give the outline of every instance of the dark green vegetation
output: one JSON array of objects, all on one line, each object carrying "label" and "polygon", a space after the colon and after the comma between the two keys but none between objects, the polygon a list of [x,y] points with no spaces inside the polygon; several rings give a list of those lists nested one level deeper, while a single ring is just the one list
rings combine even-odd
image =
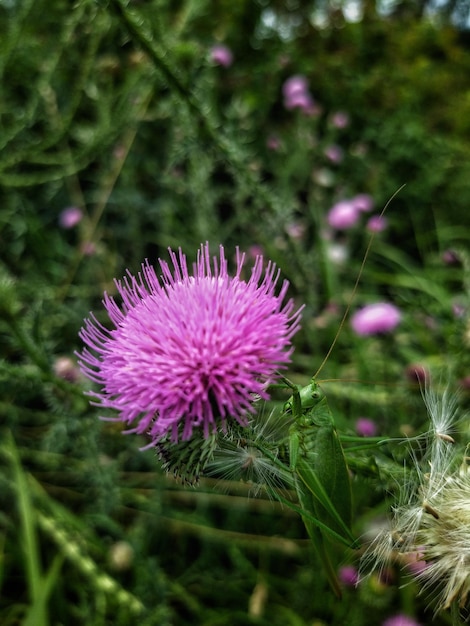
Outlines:
[{"label": "dark green vegetation", "polygon": [[[351,295],[369,237],[364,218],[354,229],[325,237],[327,212],[334,202],[362,193],[372,195],[377,213],[405,182],[387,211],[388,229],[375,237],[352,307],[387,299],[403,310],[403,322],[390,336],[359,338],[346,323],[320,378],[339,380],[322,384],[340,432],[353,433],[357,417],[368,416],[376,422],[379,435],[417,434],[428,427],[418,385],[406,374],[413,363],[447,375],[452,388],[470,376],[469,272],[470,140],[470,34],[443,21],[432,23],[420,15],[423,3],[404,2],[394,15],[384,19],[369,9],[361,22],[348,23],[338,11],[330,13],[324,27],[312,26],[310,2],[77,0],[11,0],[0,2],[0,343],[0,482],[0,623],[5,626],[136,625],[374,625],[400,610],[427,624],[432,614],[414,584],[400,589],[400,570],[392,570],[388,585],[375,579],[343,592],[343,602],[336,601],[319,569],[300,519],[289,509],[258,495],[247,500],[248,485],[203,480],[199,488],[183,487],[160,470],[154,452],[137,450],[146,441],[121,435],[121,426],[101,421],[82,393],[90,387],[66,361],[80,346],[77,333],[90,309],[102,316],[101,297],[127,269],[137,273],[145,257],[153,261],[179,245],[193,259],[201,242],[224,243],[229,259],[236,245],[249,252],[255,245],[280,266],[298,303],[307,303],[289,378],[305,385],[326,356]],[[389,509],[384,495],[395,486],[377,470],[378,465],[402,466],[406,447],[390,446],[370,454],[364,468],[352,477],[355,536],[360,536]],[[283,107],[282,84],[295,73],[305,75],[320,112],[310,115]],[[230,46],[235,62],[227,68],[211,63],[210,48],[218,40]],[[72,205],[84,211],[80,224],[68,230],[59,227],[59,213]],[[342,147],[344,159],[335,165],[324,154],[331,144]],[[338,546],[338,562],[357,564],[358,554]],[[337,111],[347,112],[350,124],[340,130],[330,122]],[[463,447],[470,437],[465,420],[456,438]],[[436,625],[451,623],[445,613],[436,619]],[[463,410],[470,399],[463,389]]]}]

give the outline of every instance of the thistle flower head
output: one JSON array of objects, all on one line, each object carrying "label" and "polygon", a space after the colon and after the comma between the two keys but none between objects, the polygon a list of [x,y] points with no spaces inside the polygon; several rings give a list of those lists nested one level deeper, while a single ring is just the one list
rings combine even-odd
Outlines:
[{"label": "thistle flower head", "polygon": [[292,337],[299,327],[300,309],[295,312],[293,300],[284,302],[288,286],[285,280],[276,295],[279,272],[272,262],[263,269],[263,257],[257,257],[248,280],[242,279],[244,256],[237,251],[237,267],[234,276],[229,276],[223,246],[218,257],[211,258],[207,243],[201,246],[191,275],[184,253],[169,251],[173,268],[160,259],[161,277],[147,262],[136,277],[131,274],[115,284],[122,299],[122,306],[105,293],[104,306],[115,329],[109,330],[92,315],[86,321],[79,335],[86,345],[79,357],[82,373],[102,387],[100,392],[90,392],[98,405],[119,411],[117,419],[134,426],[127,432],[148,433],[154,443],[170,434],[173,441],[190,438],[194,428],[201,428],[205,438],[218,427],[225,428],[228,417],[243,425],[253,411],[253,394],[267,399],[266,386],[275,378],[276,372],[290,361]]},{"label": "thistle flower head", "polygon": [[[448,608],[455,602],[461,607],[466,604],[470,591],[470,472],[465,454],[463,462],[452,435],[457,413],[457,397],[446,388],[439,396],[428,383],[423,393],[424,400],[431,422],[431,427],[424,437],[424,449],[411,452],[414,480],[407,474],[401,494],[388,529],[378,535],[363,557],[363,569],[369,567],[380,568],[392,557],[405,565],[419,562],[421,567],[409,568],[424,590],[433,590],[436,611]],[[422,439],[418,438],[418,443],[422,444]]]}]

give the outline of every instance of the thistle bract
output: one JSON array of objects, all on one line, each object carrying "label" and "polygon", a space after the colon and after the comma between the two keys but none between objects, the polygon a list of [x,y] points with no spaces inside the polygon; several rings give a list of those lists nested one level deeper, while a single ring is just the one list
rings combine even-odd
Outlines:
[{"label": "thistle bract", "polygon": [[159,261],[162,274],[160,278],[147,262],[136,277],[131,274],[115,284],[123,302],[120,307],[111,296],[105,294],[103,304],[115,329],[108,330],[92,314],[79,334],[87,346],[81,353],[79,363],[84,374],[102,387],[100,392],[90,392],[98,405],[119,411],[118,419],[133,426],[129,431],[150,435],[153,444],[169,434],[174,442],[179,438],[188,439],[195,428],[202,428],[205,437],[224,425],[229,417],[244,426],[253,410],[253,396],[267,398],[266,386],[275,378],[275,372],[290,361],[292,337],[299,327],[300,309],[295,312],[293,300],[284,302],[288,285],[285,280],[276,295],[279,272],[271,261],[263,270],[263,257],[257,257],[248,280],[242,278],[244,256],[237,250],[235,275],[230,277],[222,245],[218,257],[211,258],[208,244],[201,246],[191,275],[184,253],[170,251],[171,267],[163,260]]}]

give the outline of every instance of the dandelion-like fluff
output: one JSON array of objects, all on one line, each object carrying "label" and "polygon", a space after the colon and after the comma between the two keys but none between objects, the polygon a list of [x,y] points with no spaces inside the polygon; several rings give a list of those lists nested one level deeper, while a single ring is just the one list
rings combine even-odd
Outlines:
[{"label": "dandelion-like fluff", "polygon": [[256,496],[263,490],[272,498],[276,490],[293,486],[293,476],[289,469],[286,443],[291,422],[281,410],[275,408],[269,411],[265,402],[259,400],[255,403],[258,413],[249,417],[246,426],[242,426],[235,421],[228,422],[224,431],[214,431],[206,439],[201,430],[195,431],[189,440],[172,442],[169,435],[156,443],[155,447],[162,469],[184,484],[196,485],[201,477],[211,477],[221,481],[242,482],[248,486],[250,495]]},{"label": "dandelion-like fluff", "polygon": [[284,281],[276,295],[279,272],[273,262],[263,266],[263,258],[258,255],[247,281],[242,276],[245,257],[237,250],[235,275],[229,276],[223,246],[219,251],[219,256],[211,258],[209,244],[201,245],[191,275],[183,252],[169,252],[173,268],[160,259],[161,277],[147,262],[136,277],[129,273],[122,281],[115,282],[122,301],[121,307],[111,296],[105,294],[103,304],[115,329],[108,330],[92,313],[79,334],[86,346],[78,357],[82,373],[102,387],[100,392],[90,392],[97,405],[118,411],[118,417],[105,418],[120,420],[133,426],[127,431],[150,435],[151,446],[168,437],[174,442],[190,439],[195,428],[207,438],[218,429],[225,430],[231,420],[245,427],[254,411],[253,396],[268,399],[267,386],[275,380],[277,371],[289,364],[292,351],[291,339],[299,328],[301,307],[296,311],[292,299],[285,301],[289,283]]},{"label": "dandelion-like fluff", "polygon": [[361,570],[380,569],[392,558],[412,566],[411,570],[425,592],[434,598],[433,602],[436,612],[453,607],[465,607],[470,591],[470,480],[469,457],[456,451],[454,432],[457,413],[457,397],[447,387],[440,396],[427,383],[423,395],[431,423],[431,429],[425,436],[425,447],[422,456],[412,451],[415,480],[411,480],[409,471],[397,505],[394,509],[389,529],[382,531],[371,544],[363,557]]}]

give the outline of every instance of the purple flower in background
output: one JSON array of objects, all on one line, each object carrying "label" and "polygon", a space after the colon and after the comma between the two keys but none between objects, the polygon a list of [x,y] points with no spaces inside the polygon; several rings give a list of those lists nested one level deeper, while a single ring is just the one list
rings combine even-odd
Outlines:
[{"label": "purple flower in background", "polygon": [[306,77],[302,75],[296,75],[287,79],[284,83],[282,88],[284,99],[287,100],[294,97],[300,93],[308,93],[308,83]]},{"label": "purple flower in background", "polygon": [[210,53],[210,57],[213,63],[225,67],[229,67],[233,62],[233,55],[230,49],[226,45],[220,44],[215,44],[211,49]]},{"label": "purple flower in background", "polygon": [[367,223],[366,227],[369,232],[376,233],[384,231],[388,225],[388,220],[384,216],[380,215],[375,215],[370,217]]},{"label": "purple flower in background", "polygon": [[68,207],[61,212],[59,216],[59,224],[62,228],[66,229],[70,229],[77,225],[81,221],[83,217],[83,213],[80,208],[76,207]]},{"label": "purple flower in background", "polygon": [[351,228],[357,224],[360,217],[360,213],[353,203],[347,200],[342,200],[333,205],[328,213],[327,220],[329,225],[337,230],[343,230]]},{"label": "purple flower in background", "polygon": [[365,437],[372,437],[376,435],[377,431],[377,427],[375,422],[369,418],[361,417],[356,420],[355,428],[357,433],[358,434]]},{"label": "purple flower in background", "polygon": [[358,211],[364,212],[368,212],[372,210],[374,203],[373,198],[368,194],[358,194],[351,199],[352,203]]},{"label": "purple flower in background", "polygon": [[245,257],[237,250],[237,265],[234,277],[228,274],[224,250],[220,245],[219,257],[211,257],[208,244],[201,246],[191,275],[183,252],[170,252],[172,266],[160,259],[161,277],[147,262],[136,277],[130,273],[115,284],[122,299],[121,307],[106,293],[104,297],[104,305],[114,328],[108,331],[92,314],[79,334],[86,345],[81,354],[79,363],[83,373],[102,388],[99,393],[90,392],[102,407],[116,409],[121,415],[113,419],[133,424],[130,432],[150,435],[153,445],[168,432],[173,440],[190,438],[194,428],[202,428],[205,436],[231,418],[244,425],[253,408],[254,394],[267,399],[266,384],[276,378],[276,371],[290,362],[292,337],[299,328],[301,308],[294,312],[293,300],[284,301],[289,285],[285,280],[276,296],[279,271],[270,261],[263,271],[263,258],[258,255],[247,281],[241,277]]},{"label": "purple flower in background", "polygon": [[453,250],[449,249],[443,252],[442,258],[443,262],[447,265],[458,265],[461,261],[458,252],[457,252]]},{"label": "purple flower in background", "polygon": [[269,149],[275,151],[279,150],[282,146],[282,143],[280,139],[276,135],[272,135],[268,137],[266,144]]},{"label": "purple flower in background", "polygon": [[312,96],[308,93],[302,93],[298,92],[300,93],[295,94],[289,98],[284,100],[285,107],[290,110],[296,108],[300,109],[305,112],[308,112],[312,110],[314,106],[314,102]]},{"label": "purple flower in background", "polygon": [[358,571],[352,564],[347,566],[343,566],[339,568],[338,573],[338,577],[340,581],[344,586],[348,587],[352,587],[356,586],[359,581],[359,576]]},{"label": "purple flower in background", "polygon": [[420,624],[412,618],[403,614],[398,614],[385,620],[382,624],[382,626],[420,626]]},{"label": "purple flower in background", "polygon": [[397,327],[401,320],[401,313],[397,307],[389,303],[382,302],[368,305],[359,310],[352,316],[351,325],[355,333],[361,336],[374,335],[374,334],[391,332]]},{"label": "purple flower in background", "polygon": [[258,244],[254,244],[248,248],[248,257],[255,260],[259,256],[263,256],[264,251],[262,246]]},{"label": "purple flower in background", "polygon": [[301,240],[305,235],[306,229],[306,225],[302,222],[297,221],[293,221],[285,224],[285,231],[291,238]]},{"label": "purple flower in background", "polygon": [[466,312],[466,308],[464,304],[461,302],[456,301],[452,303],[452,311],[453,315],[457,318],[462,318],[464,317]]},{"label": "purple flower in background", "polygon": [[316,113],[316,107],[313,99],[308,89],[307,79],[301,75],[295,75],[286,80],[283,87],[284,106],[289,110],[296,108],[300,109],[306,113]]},{"label": "purple flower in background", "polygon": [[88,256],[92,256],[96,253],[97,249],[95,243],[91,241],[86,241],[81,244],[80,249],[83,255]]},{"label": "purple flower in background", "polygon": [[344,157],[344,152],[342,148],[337,145],[333,144],[325,147],[324,153],[328,160],[334,164],[338,164],[342,162]]},{"label": "purple flower in background", "polygon": [[417,363],[413,363],[406,366],[405,373],[406,377],[410,382],[415,383],[417,382],[421,385],[425,385],[430,379],[430,373],[428,369],[424,365]]},{"label": "purple flower in background", "polygon": [[431,565],[425,561],[424,558],[425,547],[421,547],[420,551],[415,552],[411,552],[407,554],[406,564],[407,568],[413,575],[417,577],[425,571]]},{"label": "purple flower in background", "polygon": [[335,128],[340,129],[344,129],[349,125],[350,121],[349,115],[345,112],[339,111],[332,114],[331,119],[331,123]]}]

